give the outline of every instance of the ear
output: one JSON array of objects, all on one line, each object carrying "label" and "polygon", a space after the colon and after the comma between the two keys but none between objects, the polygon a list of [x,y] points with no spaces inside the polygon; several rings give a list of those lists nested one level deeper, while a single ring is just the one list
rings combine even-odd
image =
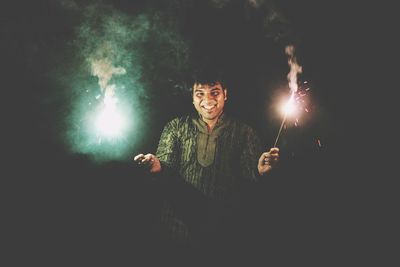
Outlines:
[{"label": "ear", "polygon": [[224,97],[225,95],[224,100],[227,100],[227,91],[225,88],[223,91],[224,93]]}]

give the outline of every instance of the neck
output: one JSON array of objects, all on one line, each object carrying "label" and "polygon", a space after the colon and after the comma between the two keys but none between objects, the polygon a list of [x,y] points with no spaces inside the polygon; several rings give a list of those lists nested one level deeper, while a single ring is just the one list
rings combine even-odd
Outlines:
[{"label": "neck", "polygon": [[216,118],[209,120],[210,119],[206,119],[202,117],[202,120],[206,123],[208,131],[208,132],[212,132],[212,131],[217,123],[222,114],[223,113],[219,114]]},{"label": "neck", "polygon": [[206,123],[208,131],[208,132],[212,132],[212,131],[215,126],[217,122],[217,118],[216,120],[202,120]]}]

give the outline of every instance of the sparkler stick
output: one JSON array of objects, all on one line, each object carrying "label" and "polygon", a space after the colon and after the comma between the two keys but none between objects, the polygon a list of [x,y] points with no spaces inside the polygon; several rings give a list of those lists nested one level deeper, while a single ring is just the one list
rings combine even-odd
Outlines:
[{"label": "sparkler stick", "polygon": [[295,105],[294,100],[295,102],[295,95],[296,94],[292,93],[289,99],[283,107],[284,109],[283,115],[284,115],[276,138],[275,141],[274,146],[275,148],[277,144],[281,133],[284,125],[286,121],[288,115],[294,113],[296,108]]},{"label": "sparkler stick", "polygon": [[283,119],[279,130],[277,136],[273,147],[276,147],[277,144],[280,136],[280,134],[283,128],[284,124],[286,120],[287,114],[287,113],[286,111]]}]

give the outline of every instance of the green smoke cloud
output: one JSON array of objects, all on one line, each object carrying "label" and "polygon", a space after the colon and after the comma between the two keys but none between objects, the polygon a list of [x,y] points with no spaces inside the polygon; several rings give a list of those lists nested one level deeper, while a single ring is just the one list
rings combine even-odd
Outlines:
[{"label": "green smoke cloud", "polygon": [[[134,152],[135,148],[149,129],[145,127],[148,124],[151,98],[161,90],[177,90],[188,58],[188,50],[185,42],[177,31],[177,25],[173,18],[165,13],[155,10],[145,10],[135,15],[128,15],[110,6],[97,4],[85,7],[81,15],[81,23],[76,29],[76,38],[71,44],[72,49],[77,52],[75,63],[76,67],[70,74],[70,82],[71,92],[69,100],[71,105],[70,113],[67,117],[67,130],[65,136],[68,145],[73,152],[91,155],[94,159],[99,161],[121,159],[129,159]],[[114,98],[116,107],[128,122],[123,133],[117,138],[109,138],[100,136],[95,126],[95,119],[108,95]]]}]

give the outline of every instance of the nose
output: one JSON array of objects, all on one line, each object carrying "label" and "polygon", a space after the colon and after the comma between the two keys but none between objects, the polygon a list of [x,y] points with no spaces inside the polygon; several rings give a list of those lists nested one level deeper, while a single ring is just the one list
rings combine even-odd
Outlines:
[{"label": "nose", "polygon": [[207,92],[204,96],[204,100],[207,101],[214,100],[215,98],[212,94]]}]

